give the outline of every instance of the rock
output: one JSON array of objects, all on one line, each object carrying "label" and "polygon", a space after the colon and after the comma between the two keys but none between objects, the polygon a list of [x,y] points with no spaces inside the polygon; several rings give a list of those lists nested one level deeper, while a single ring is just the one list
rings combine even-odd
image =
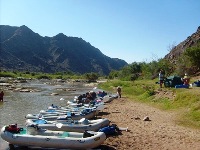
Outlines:
[{"label": "rock", "polygon": [[151,121],[147,115],[146,117],[144,117],[143,121]]},{"label": "rock", "polygon": [[140,118],[138,117],[133,118],[136,120],[140,120]]}]

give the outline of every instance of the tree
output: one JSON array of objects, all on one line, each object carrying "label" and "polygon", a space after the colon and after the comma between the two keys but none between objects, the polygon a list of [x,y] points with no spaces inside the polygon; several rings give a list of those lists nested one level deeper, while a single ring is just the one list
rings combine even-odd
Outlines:
[{"label": "tree", "polygon": [[134,63],[128,65],[128,66],[123,67],[119,72],[118,77],[123,80],[132,80],[130,81],[136,80],[141,72],[141,64],[136,62],[132,62]]},{"label": "tree", "polygon": [[188,56],[190,61],[191,61],[192,65],[193,65],[199,68],[200,66],[200,44],[199,44],[196,46],[190,47],[185,50],[184,55]]},{"label": "tree", "polygon": [[91,72],[93,73],[87,73],[86,72],[85,77],[89,82],[96,81],[98,79],[98,75],[99,74],[95,73]]},{"label": "tree", "polygon": [[119,71],[113,70],[109,73],[108,77],[109,79],[113,79],[118,77],[119,75]]}]

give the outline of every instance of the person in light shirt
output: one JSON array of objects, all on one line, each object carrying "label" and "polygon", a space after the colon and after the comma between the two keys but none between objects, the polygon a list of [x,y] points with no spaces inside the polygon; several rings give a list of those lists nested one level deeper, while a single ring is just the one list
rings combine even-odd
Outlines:
[{"label": "person in light shirt", "polygon": [[117,88],[117,93],[119,97],[120,99],[121,97],[121,87],[119,85]]},{"label": "person in light shirt", "polygon": [[184,85],[189,85],[190,79],[187,73],[185,73],[184,77],[182,79]]}]

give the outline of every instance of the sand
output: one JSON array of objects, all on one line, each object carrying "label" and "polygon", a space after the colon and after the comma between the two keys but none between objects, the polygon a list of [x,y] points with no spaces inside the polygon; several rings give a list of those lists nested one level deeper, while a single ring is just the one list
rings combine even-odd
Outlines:
[{"label": "sand", "polygon": [[[150,150],[200,150],[200,130],[193,129],[177,125],[175,121],[176,113],[167,111],[162,111],[158,109],[143,103],[135,102],[129,100],[122,95],[122,98],[115,99],[111,102],[107,104],[105,109],[101,112],[99,117],[108,118],[111,122],[111,124],[117,124],[118,127],[128,127],[129,131],[122,131],[113,136],[109,136],[103,144],[99,149],[106,150]],[[149,117],[149,121],[142,120],[147,116]]]}]

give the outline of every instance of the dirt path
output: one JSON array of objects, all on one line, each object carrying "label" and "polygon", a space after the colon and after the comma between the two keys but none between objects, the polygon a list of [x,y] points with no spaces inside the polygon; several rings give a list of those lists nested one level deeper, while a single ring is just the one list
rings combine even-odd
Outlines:
[{"label": "dirt path", "polygon": [[[108,107],[101,113],[101,117],[110,119],[111,123],[116,124],[120,127],[129,127],[129,132],[123,131],[122,130],[121,134],[107,138],[102,147],[101,145],[101,149],[116,150],[148,150],[146,149],[153,150],[200,150],[200,130],[196,130],[183,127],[175,124],[175,113],[165,112],[160,110],[144,104],[133,102],[122,97],[121,99],[116,99],[105,106]],[[144,116],[149,116],[150,121],[143,121]]]}]

